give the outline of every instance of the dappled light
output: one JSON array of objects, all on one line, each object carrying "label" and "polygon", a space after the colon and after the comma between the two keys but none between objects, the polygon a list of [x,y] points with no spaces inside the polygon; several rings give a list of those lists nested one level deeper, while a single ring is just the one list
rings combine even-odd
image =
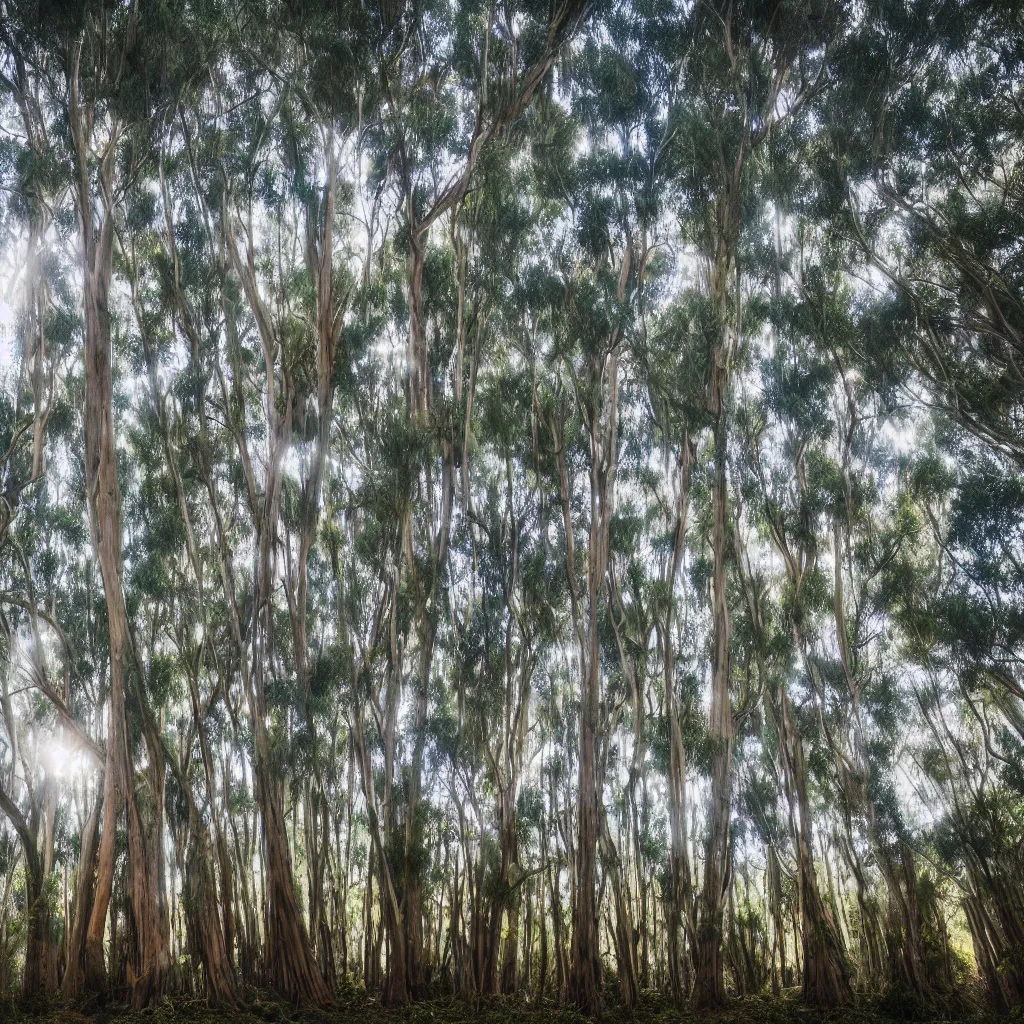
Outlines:
[{"label": "dappled light", "polygon": [[74,0],[0,0],[0,1013],[63,1021],[710,1021],[1020,1020],[1024,989],[1024,13],[1001,0],[421,0]]}]

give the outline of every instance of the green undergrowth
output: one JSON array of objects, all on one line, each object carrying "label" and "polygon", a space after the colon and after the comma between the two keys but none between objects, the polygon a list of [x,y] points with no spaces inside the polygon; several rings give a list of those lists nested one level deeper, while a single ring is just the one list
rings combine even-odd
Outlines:
[{"label": "green undergrowth", "polygon": [[[236,1010],[210,1009],[203,1000],[168,999],[160,1006],[137,1012],[112,1004],[90,1015],[61,1008],[32,1012],[16,1005],[0,1006],[0,1019],[15,1019],[46,1024],[346,1024],[353,1021],[368,1024],[562,1024],[581,1024],[594,1020],[573,1009],[553,1003],[494,998],[471,1001],[436,999],[388,1009],[376,999],[357,992],[340,996],[336,1007],[330,1010],[299,1008],[264,996]],[[933,1010],[893,998],[864,1001],[853,1007],[824,1011],[805,1006],[794,996],[733,999],[718,1011],[679,1011],[665,1000],[649,996],[635,1013],[611,1005],[601,1016],[601,1024],[755,1024],[887,1024],[897,1021],[911,1021],[922,1024],[956,1021],[966,1024],[1024,1024],[1024,1016],[1018,1012],[1004,1018],[982,1010],[960,1012]]]}]

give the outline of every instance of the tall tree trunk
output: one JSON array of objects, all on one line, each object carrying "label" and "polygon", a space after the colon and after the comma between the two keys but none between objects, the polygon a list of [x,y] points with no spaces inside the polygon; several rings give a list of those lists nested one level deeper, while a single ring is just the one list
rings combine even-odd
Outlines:
[{"label": "tall tree trunk", "polygon": [[821,897],[817,881],[813,853],[812,815],[808,797],[803,745],[793,721],[787,692],[783,683],[779,695],[780,712],[779,719],[783,724],[781,739],[787,751],[787,761],[790,783],[786,789],[795,804],[798,890],[801,912],[803,959],[803,995],[805,1002],[816,1006],[830,1007],[852,1002],[853,996],[842,938],[829,906]]},{"label": "tall tree trunk", "polygon": [[731,868],[730,821],[734,727],[730,696],[729,614],[726,589],[727,497],[726,467],[725,394],[729,345],[723,350],[716,350],[713,371],[713,407],[717,413],[714,431],[715,464],[714,468],[712,549],[713,553],[713,643],[711,707],[708,732],[713,746],[708,834],[705,852],[705,868],[695,953],[693,1003],[697,1009],[721,1005],[725,996],[722,953],[724,901],[728,891]]},{"label": "tall tree trunk", "polygon": [[186,890],[184,894],[187,927],[191,946],[202,962],[204,991],[208,1004],[216,1006],[234,1006],[237,1001],[237,984],[233,965],[225,941],[223,925],[218,913],[217,887],[213,867],[215,860],[206,825],[190,804],[188,855],[185,874]]},{"label": "tall tree trunk", "polygon": [[26,916],[27,932],[22,994],[26,1002],[47,998],[53,993],[47,989],[47,975],[46,966],[51,956],[52,932],[51,915],[45,892],[44,864],[38,850],[38,818],[33,812],[34,826],[30,824],[4,788],[0,787],[0,809],[7,817],[18,834],[25,858],[26,892]]},{"label": "tall tree trunk", "polygon": [[67,946],[67,956],[64,976],[62,980],[62,994],[65,1002],[74,1002],[81,995],[85,983],[87,930],[90,919],[93,896],[94,877],[102,802],[102,795],[97,792],[82,833],[72,912],[70,920],[66,925],[70,930]]},{"label": "tall tree trunk", "polygon": [[[244,684],[253,736],[253,768],[256,798],[263,828],[263,850],[266,872],[266,940],[264,950],[266,981],[273,990],[297,1003],[326,1007],[334,1000],[318,969],[296,894],[281,789],[271,753],[265,681],[274,648],[274,563],[282,496],[282,464],[292,436],[295,393],[287,375],[279,388],[276,359],[278,340],[270,313],[258,290],[255,255],[250,247],[242,260],[230,216],[225,212],[224,238],[232,264],[257,324],[262,349],[265,375],[265,405],[269,451],[264,494],[259,498],[249,469],[246,473],[257,535],[257,558],[250,628],[251,668],[244,666],[248,656],[242,636],[230,573],[225,563],[223,528],[219,526],[222,567],[236,641],[241,651]],[[235,425],[233,432],[245,465],[250,464],[245,436]]]},{"label": "tall tree trunk", "polygon": [[681,1006],[689,988],[689,969],[683,954],[682,931],[684,924],[691,944],[695,937],[693,887],[687,838],[686,755],[682,732],[681,710],[676,707],[675,642],[673,637],[675,588],[682,560],[687,520],[692,460],[692,450],[689,432],[685,430],[677,462],[677,506],[664,615],[658,629],[664,677],[664,706],[669,732],[668,809],[669,823],[669,869],[671,886],[666,907],[667,966],[670,992],[676,1005]]},{"label": "tall tree trunk", "polygon": [[[605,596],[611,519],[614,511],[617,462],[620,326],[616,325],[593,371],[601,390],[589,399],[590,481],[590,530],[587,565],[586,623],[582,623],[576,588],[572,514],[564,456],[560,446],[558,458],[566,549],[566,565],[574,626],[580,649],[581,682],[580,699],[577,836],[573,901],[569,996],[584,1012],[598,1013],[601,1006],[601,973],[599,951],[599,918],[597,906],[597,862],[599,831],[597,741],[600,707],[600,648],[599,625],[600,603]],[[626,300],[631,264],[631,242],[626,240],[619,272],[616,297],[620,304]]]},{"label": "tall tree trunk", "polygon": [[[853,997],[843,939],[829,903],[822,899],[816,877],[812,815],[808,792],[803,740],[793,715],[785,676],[777,678],[771,673],[759,648],[755,655],[759,674],[771,687],[764,700],[775,726],[782,765],[782,786],[788,803],[790,828],[796,849],[797,875],[803,961],[803,1000],[813,1005],[829,1007],[851,1002]],[[802,600],[805,581],[814,573],[817,563],[817,549],[812,524],[804,523],[803,536],[796,542],[792,541],[780,516],[771,510],[768,515],[774,544],[785,566],[788,581],[795,600]],[[766,636],[765,616],[753,583],[741,565],[740,572],[750,614],[762,639]],[[809,665],[807,640],[800,622],[794,619],[792,629],[795,649],[803,654],[805,663]],[[803,457],[800,453],[793,470],[798,489],[805,496],[807,475]],[[763,476],[760,481],[768,499],[768,488]]]},{"label": "tall tree trunk", "polygon": [[[399,899],[387,856],[385,843],[378,815],[373,768],[363,726],[361,706],[356,706],[353,717],[353,740],[359,767],[372,847],[372,857],[380,883],[381,926],[389,941],[388,969],[384,992],[384,1001],[389,1007],[403,1004],[410,999],[409,980],[406,961],[407,945]],[[375,965],[371,963],[371,975],[376,973]],[[370,960],[375,961],[377,954],[372,954]]]},{"label": "tall tree trunk", "polygon": [[110,693],[104,800],[104,825],[97,866],[97,881],[87,940],[87,987],[101,993],[105,986],[102,940],[113,880],[116,820],[122,803],[128,810],[133,909],[140,924],[139,973],[132,1001],[160,999],[167,960],[161,929],[143,926],[152,919],[158,896],[150,886],[150,865],[141,836],[125,716],[125,671],[131,640],[121,578],[121,506],[114,427],[109,300],[112,266],[113,222],[112,193],[120,126],[114,122],[102,152],[98,174],[100,186],[100,218],[98,230],[94,223],[94,198],[91,185],[89,123],[79,98],[79,64],[83,46],[80,39],[73,50],[68,80],[71,129],[78,162],[75,198],[79,217],[85,322],[85,410],[84,414],[86,494],[93,548],[103,579],[109,635]]}]

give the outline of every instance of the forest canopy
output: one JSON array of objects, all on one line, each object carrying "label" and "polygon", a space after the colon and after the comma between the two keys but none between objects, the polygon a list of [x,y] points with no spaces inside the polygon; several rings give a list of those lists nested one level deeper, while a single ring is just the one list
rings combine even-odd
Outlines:
[{"label": "forest canopy", "polygon": [[1007,0],[0,0],[0,997],[91,1006],[193,997],[231,1008],[259,994],[325,1008],[354,986],[393,1006],[436,996],[499,996],[631,1011],[651,992],[679,1007],[714,1008],[731,996],[796,991],[809,1006],[836,1007],[875,997],[947,1014],[1024,1004],[1024,6]]}]

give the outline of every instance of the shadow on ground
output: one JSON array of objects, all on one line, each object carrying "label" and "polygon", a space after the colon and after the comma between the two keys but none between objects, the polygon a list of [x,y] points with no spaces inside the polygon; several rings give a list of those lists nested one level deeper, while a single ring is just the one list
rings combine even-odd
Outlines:
[{"label": "shadow on ground", "polygon": [[[437,999],[397,1008],[384,1008],[377,999],[357,991],[340,995],[336,1007],[329,1010],[296,1007],[264,997],[236,1010],[213,1010],[200,1000],[168,999],[163,1005],[138,1012],[112,1005],[90,1015],[59,1008],[33,1013],[15,1006],[0,1007],[0,1020],[16,1019],[47,1024],[349,1024],[547,1024],[583,1024],[593,1019],[553,1002],[534,1003],[510,999],[484,999],[473,1002]],[[732,1000],[719,1011],[681,1012],[663,1000],[647,998],[638,1011],[632,1013],[611,1005],[602,1015],[600,1024],[800,1024],[892,1024],[897,1021],[933,1024],[949,1021],[978,1024],[1024,1020],[1019,1010],[1007,1018],[979,1009],[930,1009],[912,1001],[893,996],[861,1003],[857,1006],[825,1011],[805,1006],[795,996],[755,997]]]}]

